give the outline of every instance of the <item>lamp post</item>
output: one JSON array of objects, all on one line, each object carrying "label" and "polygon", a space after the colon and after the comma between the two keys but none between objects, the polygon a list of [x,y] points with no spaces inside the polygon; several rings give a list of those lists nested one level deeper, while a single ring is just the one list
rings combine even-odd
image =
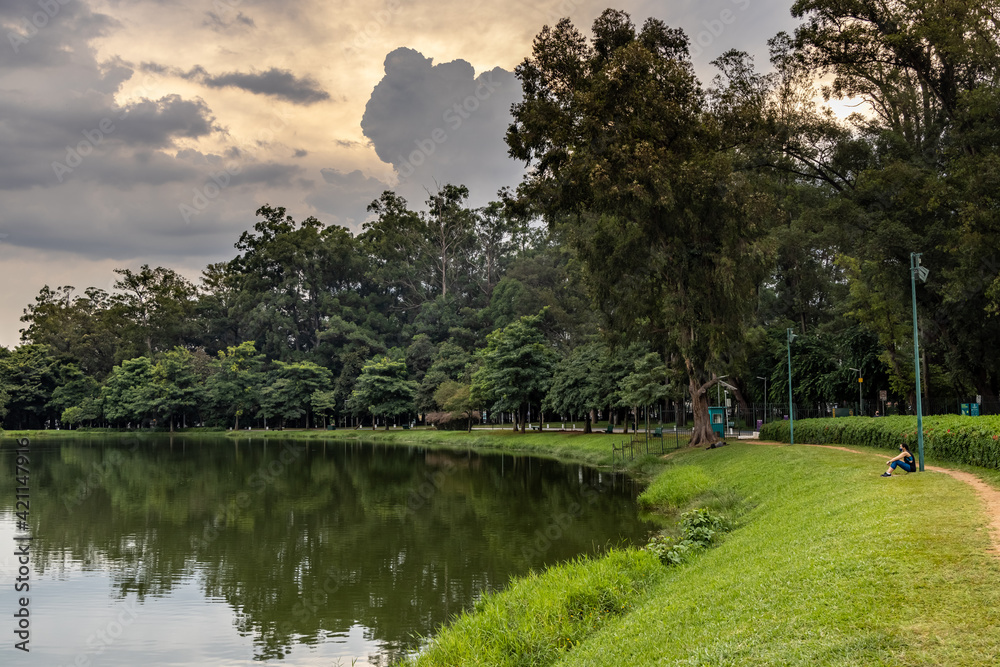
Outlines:
[{"label": "lamp post", "polygon": [[766,423],[767,415],[767,377],[757,376],[757,379],[762,379],[764,382],[764,410],[765,408],[764,417],[764,423]]},{"label": "lamp post", "polygon": [[796,334],[793,333],[793,329],[789,327],[786,332],[787,336],[788,364],[789,408],[790,430],[790,444],[794,445],[794,419],[792,397],[792,373],[790,347],[790,343],[796,338]]},{"label": "lamp post", "polygon": [[920,366],[915,283],[917,276],[925,283],[930,271],[920,264],[921,253],[911,253],[911,285],[913,316],[913,331],[916,389],[916,400],[917,422],[919,470],[924,472],[924,444],[922,424],[922,412]]},{"label": "lamp post", "polygon": [[[717,406],[721,406],[721,389],[720,382],[717,382]],[[720,381],[729,377],[727,375],[717,377],[717,381]]]},{"label": "lamp post", "polygon": [[849,369],[858,373],[859,400],[859,407],[858,416],[861,416],[863,412],[862,397],[862,382],[861,369],[852,367]]}]

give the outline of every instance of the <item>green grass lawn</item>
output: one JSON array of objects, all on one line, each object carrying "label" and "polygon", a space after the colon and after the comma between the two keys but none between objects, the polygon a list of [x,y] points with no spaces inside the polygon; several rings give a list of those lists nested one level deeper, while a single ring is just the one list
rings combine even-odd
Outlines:
[{"label": "green grass lawn", "polygon": [[[611,578],[600,560],[591,563],[590,585],[597,591],[628,590],[624,597],[607,594],[605,606],[560,593],[569,575],[565,567],[512,583],[509,589],[480,603],[480,610],[445,630],[419,658],[417,665],[626,665],[995,665],[1000,654],[1000,562],[988,554],[987,518],[972,488],[943,474],[929,473],[880,478],[884,458],[805,446],[779,447],[736,444],[716,450],[687,450],[673,457],[668,472],[697,493],[712,481],[703,494],[727,492],[740,496],[746,512],[718,547],[702,552],[681,566],[646,568],[642,559],[612,570],[620,573]],[[588,619],[575,625],[533,621],[531,609],[522,600],[549,596],[545,618]],[[676,468],[697,465],[694,475]],[[504,644],[504,636],[516,637],[519,643]],[[436,653],[445,643],[450,648],[446,656]]]}]

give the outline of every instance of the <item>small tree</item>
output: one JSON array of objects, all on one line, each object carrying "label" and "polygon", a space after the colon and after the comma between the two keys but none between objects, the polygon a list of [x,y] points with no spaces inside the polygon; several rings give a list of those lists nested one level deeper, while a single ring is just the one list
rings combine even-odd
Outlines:
[{"label": "small tree", "polygon": [[114,368],[102,387],[101,395],[106,417],[111,421],[134,420],[138,422],[156,416],[156,392],[153,366],[148,357],[139,357],[123,361],[121,365]]},{"label": "small tree", "polygon": [[592,343],[577,348],[556,366],[550,389],[545,400],[545,406],[559,413],[573,415],[584,413],[585,417],[584,433],[592,433],[592,411],[605,407],[602,403],[604,396],[601,385],[603,373],[601,371],[605,363],[608,350],[605,346],[598,343]]},{"label": "small tree", "polygon": [[519,415],[522,433],[526,430],[525,411],[531,403],[540,407],[549,387],[558,354],[547,345],[541,330],[541,323],[545,310],[538,315],[523,317],[507,326],[488,335],[486,348],[479,353],[482,364],[473,374],[471,393],[474,404],[490,404],[495,411],[512,411]]},{"label": "small tree", "polygon": [[174,420],[176,416],[196,408],[203,403],[205,391],[202,379],[195,368],[193,356],[188,350],[178,347],[161,355],[153,370],[155,385],[155,404],[157,412],[168,422],[170,431],[174,431]]},{"label": "small tree", "polygon": [[408,380],[405,360],[396,361],[387,356],[381,356],[370,360],[364,364],[348,403],[349,407],[357,411],[368,412],[373,418],[373,430],[375,426],[374,417],[381,416],[386,418],[385,427],[388,431],[388,418],[407,414],[413,411],[414,398],[416,391],[416,382]]},{"label": "small tree", "polygon": [[331,390],[315,390],[311,397],[311,402],[314,414],[322,416],[324,430],[327,426],[328,417],[334,414],[337,408],[337,396],[335,391]]},{"label": "small tree", "polygon": [[[655,353],[649,353],[635,362],[633,371],[619,383],[620,390],[623,404],[635,407],[642,406],[646,407],[657,404],[666,399],[670,392],[670,386],[668,380],[668,371],[659,355]],[[646,422],[648,432],[648,412]]]},{"label": "small tree", "polygon": [[259,402],[259,390],[263,379],[262,372],[264,357],[258,353],[252,340],[236,346],[230,346],[224,351],[220,351],[214,365],[214,372],[207,383],[208,395],[223,413],[235,417],[235,429],[239,430],[239,417],[253,408]]},{"label": "small tree", "polygon": [[471,433],[472,422],[475,415],[475,406],[472,400],[470,385],[449,380],[440,385],[434,395],[434,399],[441,408],[453,415],[458,414],[468,419],[468,426],[467,431]]}]

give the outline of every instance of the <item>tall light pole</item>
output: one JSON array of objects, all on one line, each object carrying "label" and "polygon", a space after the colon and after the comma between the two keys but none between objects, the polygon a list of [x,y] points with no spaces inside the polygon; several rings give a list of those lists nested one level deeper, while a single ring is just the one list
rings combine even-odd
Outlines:
[{"label": "tall light pole", "polygon": [[764,423],[766,423],[767,413],[767,377],[757,376],[757,379],[761,379],[764,380],[764,405],[765,411],[764,415],[765,419],[764,418]]},{"label": "tall light pole", "polygon": [[789,327],[786,332],[787,336],[788,364],[789,408],[790,430],[790,444],[794,445],[794,419],[792,397],[792,372],[790,348],[790,343],[796,338],[796,334],[793,333],[793,329]]},{"label": "tall light pole", "polygon": [[918,276],[925,283],[930,271],[926,268],[921,266],[920,261],[921,253],[911,253],[911,285],[913,316],[913,331],[916,389],[916,400],[917,422],[919,470],[924,472],[924,444],[922,424],[922,412],[920,366],[915,281]]},{"label": "tall light pole", "polygon": [[859,407],[858,416],[861,416],[863,411],[862,400],[862,378],[860,369],[851,367],[850,370],[858,372],[859,401]]}]

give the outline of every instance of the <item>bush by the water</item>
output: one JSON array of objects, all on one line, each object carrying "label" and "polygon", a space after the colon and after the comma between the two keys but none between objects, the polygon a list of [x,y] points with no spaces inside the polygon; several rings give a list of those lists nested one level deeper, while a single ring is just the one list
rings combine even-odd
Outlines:
[{"label": "bush by the water", "polygon": [[643,549],[654,554],[664,563],[670,565],[677,565],[683,563],[692,553],[709,547],[716,540],[716,536],[726,528],[726,523],[723,517],[705,508],[700,508],[683,514],[681,524],[682,538],[674,538],[662,535],[653,537]]},{"label": "bush by the water", "polygon": [[[925,455],[936,459],[996,469],[1000,469],[1000,416],[968,416],[947,415],[924,417],[923,422]],[[815,444],[846,444],[894,450],[902,443],[906,443],[914,452],[917,444],[917,420],[915,416],[892,416],[875,418],[859,417],[808,419],[796,420],[794,425],[796,442]],[[776,421],[764,425],[760,432],[760,439],[786,442],[790,440],[789,421]]]}]

